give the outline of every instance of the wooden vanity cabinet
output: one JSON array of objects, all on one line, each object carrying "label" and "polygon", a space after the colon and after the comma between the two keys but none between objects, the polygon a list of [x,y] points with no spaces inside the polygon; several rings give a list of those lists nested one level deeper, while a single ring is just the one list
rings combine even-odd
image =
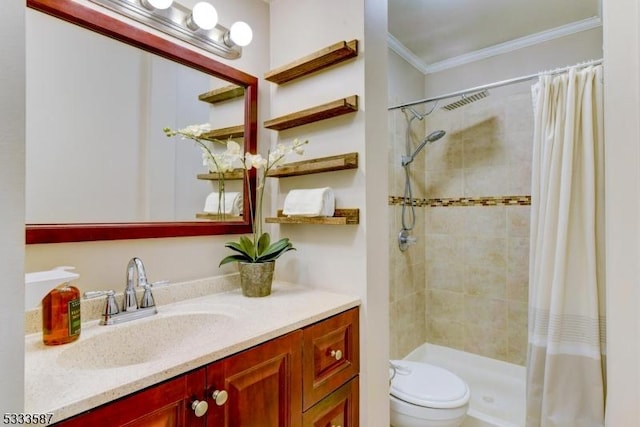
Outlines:
[{"label": "wooden vanity cabinet", "polygon": [[[301,427],[302,399],[302,351],[301,346],[302,332],[298,330],[237,354],[207,367],[207,392],[210,402],[207,427]],[[227,393],[226,401],[218,405],[213,397],[215,393],[223,390]]]},{"label": "wooden vanity cabinet", "polygon": [[[66,427],[104,426],[137,427],[324,427],[330,426],[358,427],[358,375],[359,371],[358,328],[358,307],[258,345],[185,374],[65,420],[56,425]],[[200,417],[196,416],[196,404],[206,401],[207,411]]]},{"label": "wooden vanity cabinet", "polygon": [[359,311],[355,308],[324,320],[303,329],[303,427],[325,427],[330,426],[355,427],[359,425]]},{"label": "wooden vanity cabinet", "polygon": [[193,403],[204,401],[206,397],[203,392],[203,386],[205,382],[205,368],[195,371],[150,387],[134,394],[88,411],[54,425],[66,427],[108,427],[120,426],[125,427],[205,427],[205,418],[197,417],[192,407]]}]

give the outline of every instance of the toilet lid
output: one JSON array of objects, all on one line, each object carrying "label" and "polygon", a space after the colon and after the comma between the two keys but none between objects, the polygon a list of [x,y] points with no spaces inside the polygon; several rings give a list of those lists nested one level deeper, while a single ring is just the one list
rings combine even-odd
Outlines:
[{"label": "toilet lid", "polygon": [[396,374],[392,381],[390,392],[393,396],[406,402],[425,407],[446,409],[459,407],[464,405],[469,401],[470,393],[468,386],[463,380],[448,370],[428,364],[401,360],[392,360],[391,363],[396,366]]}]

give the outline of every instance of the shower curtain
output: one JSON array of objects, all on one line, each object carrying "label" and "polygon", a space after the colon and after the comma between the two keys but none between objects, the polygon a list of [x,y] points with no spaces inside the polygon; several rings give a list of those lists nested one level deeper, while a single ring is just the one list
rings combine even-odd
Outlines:
[{"label": "shower curtain", "polygon": [[560,75],[543,75],[532,89],[534,104],[534,125],[529,287],[529,339],[527,373],[527,427],[587,427],[604,426],[605,386],[604,310],[603,103],[602,65],[579,69],[575,67]]}]

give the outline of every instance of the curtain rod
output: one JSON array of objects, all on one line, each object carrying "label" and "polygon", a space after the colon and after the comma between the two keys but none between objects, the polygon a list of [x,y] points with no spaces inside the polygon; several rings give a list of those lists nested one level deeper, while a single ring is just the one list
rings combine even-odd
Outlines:
[{"label": "curtain rod", "polygon": [[484,90],[522,82],[538,78],[543,75],[551,75],[563,73],[573,68],[581,68],[589,66],[601,64],[604,59],[599,59],[581,63],[576,65],[564,67],[549,71],[514,78],[500,81],[459,91],[449,93],[434,97],[428,98],[394,106],[388,108],[388,110],[392,110],[440,100],[465,95],[472,92],[478,92]]}]

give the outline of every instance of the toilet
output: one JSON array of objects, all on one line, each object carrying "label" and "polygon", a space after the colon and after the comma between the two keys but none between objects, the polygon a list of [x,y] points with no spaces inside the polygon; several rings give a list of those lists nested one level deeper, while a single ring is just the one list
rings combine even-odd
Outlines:
[{"label": "toilet", "polygon": [[467,384],[460,378],[448,370],[425,363],[400,360],[390,360],[390,401],[391,423],[392,427],[459,427],[465,418],[468,408],[470,396],[470,390]]}]

